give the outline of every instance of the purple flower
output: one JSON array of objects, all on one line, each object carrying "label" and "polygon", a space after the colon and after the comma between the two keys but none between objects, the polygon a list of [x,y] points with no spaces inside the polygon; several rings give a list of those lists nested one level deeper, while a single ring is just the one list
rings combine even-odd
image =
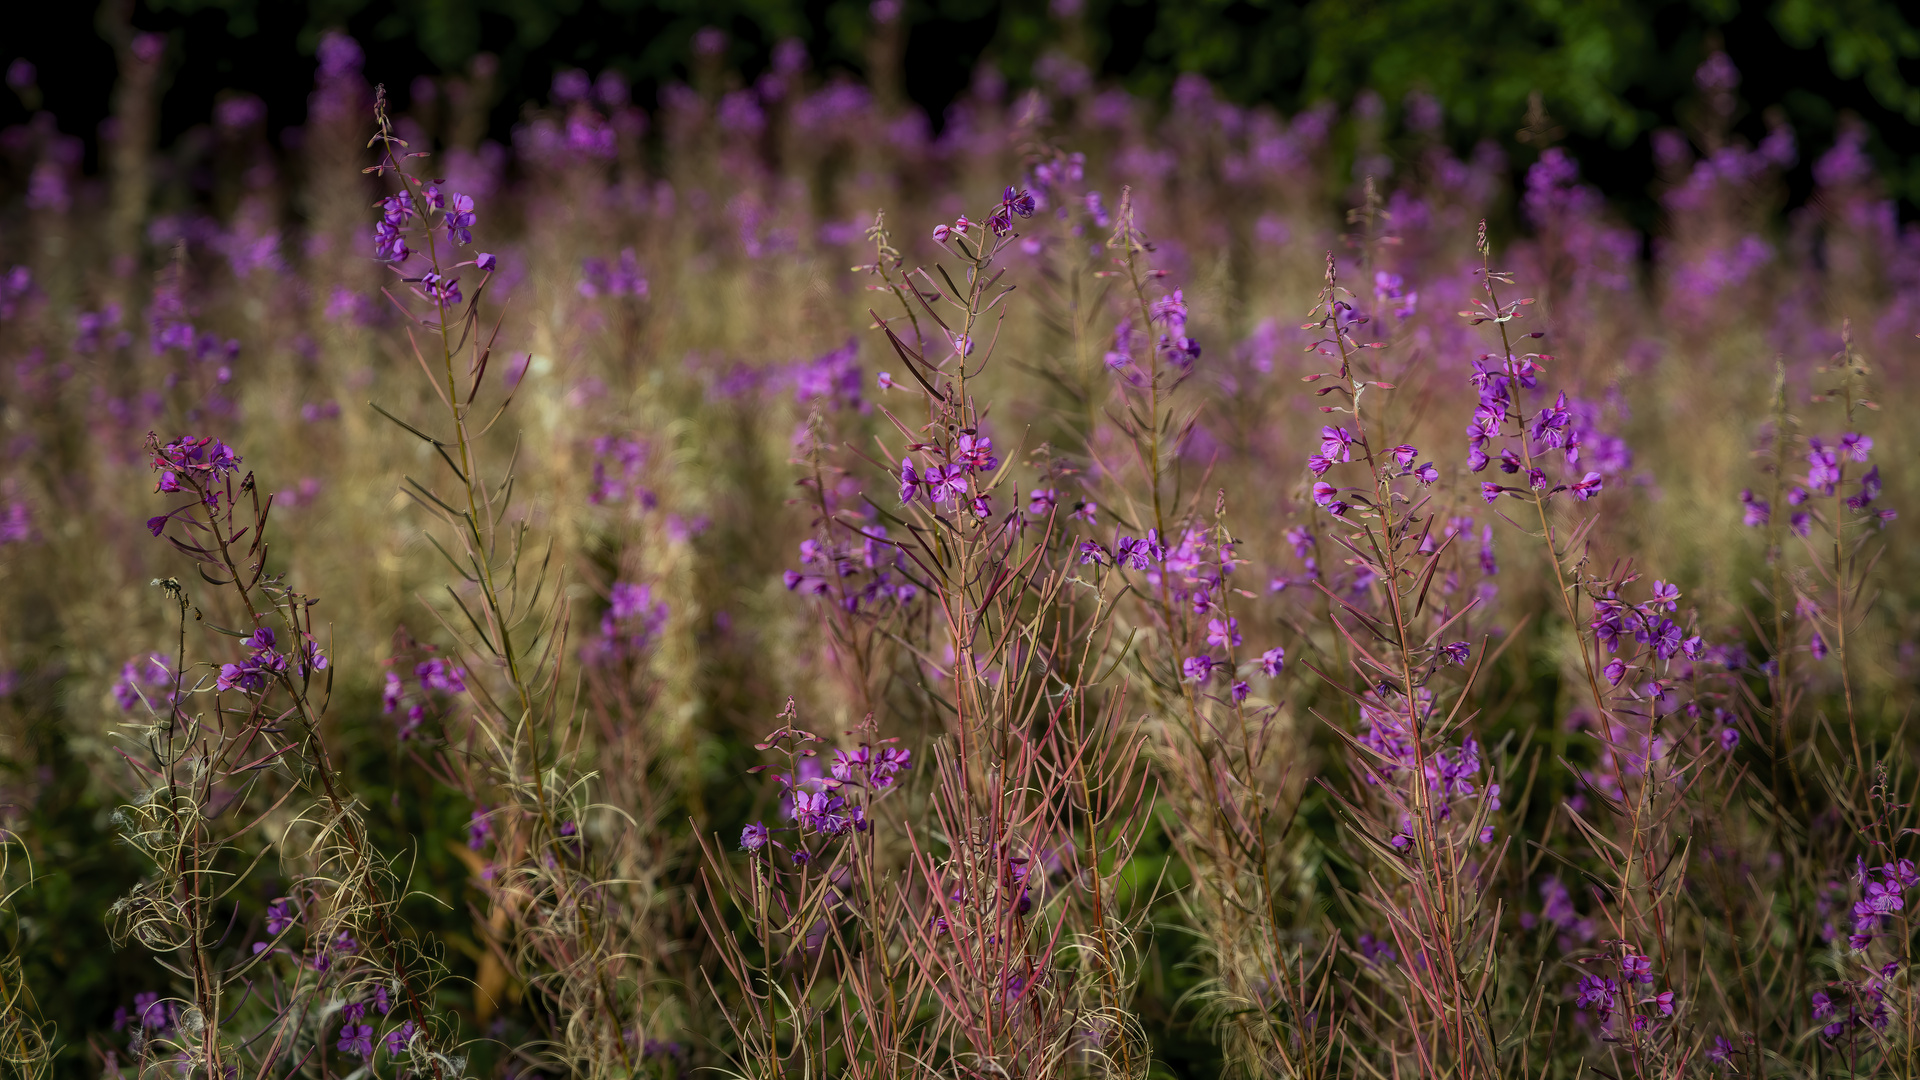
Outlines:
[{"label": "purple flower", "polygon": [[1868,470],[1860,479],[1858,493],[1848,498],[1845,503],[1852,509],[1862,510],[1879,497],[1882,491],[1882,485],[1877,465]]},{"label": "purple flower", "polygon": [[1604,479],[1599,472],[1588,471],[1582,479],[1570,486],[1577,500],[1584,501],[1600,493],[1603,487]]},{"label": "purple flower", "polygon": [[476,267],[483,272],[491,273],[497,269],[497,257],[491,253],[482,252],[477,255],[475,261]]},{"label": "purple flower", "polygon": [[1329,506],[1335,501],[1334,497],[1338,489],[1331,484],[1323,481],[1314,483],[1312,490],[1312,497],[1315,503],[1323,507]]},{"label": "purple flower", "polygon": [[766,846],[770,839],[770,831],[763,823],[755,822],[744,827],[741,834],[741,848],[751,852],[757,852]]},{"label": "purple flower", "polygon": [[1418,449],[1410,445],[1400,445],[1391,449],[1390,454],[1402,469],[1411,469],[1414,461],[1418,456]]},{"label": "purple flower", "polygon": [[296,920],[296,913],[290,899],[279,899],[269,905],[266,921],[266,930],[268,934],[277,936],[290,929]]},{"label": "purple flower", "polygon": [[1238,629],[1238,620],[1234,618],[1222,619],[1210,619],[1208,623],[1208,645],[1221,648],[1236,647],[1242,643],[1242,637]]},{"label": "purple flower", "polygon": [[1627,673],[1627,666],[1621,658],[1615,657],[1605,666],[1603,673],[1611,685],[1618,686]]},{"label": "purple flower", "polygon": [[1331,461],[1338,462],[1351,462],[1352,435],[1345,427],[1323,426],[1321,437],[1320,454]]},{"label": "purple flower", "polygon": [[1682,594],[1677,586],[1656,579],[1651,590],[1652,594],[1649,604],[1649,608],[1663,608],[1669,612],[1677,611],[1677,601]]},{"label": "purple flower", "polygon": [[414,1022],[409,1020],[387,1034],[384,1041],[388,1053],[396,1056],[405,1050],[417,1034]]},{"label": "purple flower", "polygon": [[464,668],[454,665],[444,659],[434,658],[418,664],[414,671],[423,688],[449,694],[461,694],[467,690],[464,680]]},{"label": "purple flower", "polygon": [[385,221],[376,224],[375,245],[378,260],[394,263],[404,262],[412,253],[400,229]]},{"label": "purple flower", "polygon": [[1235,703],[1243,703],[1250,694],[1250,685],[1243,680],[1238,680],[1232,683],[1231,692],[1232,698]]},{"label": "purple flower", "polygon": [[1211,655],[1202,654],[1187,658],[1183,663],[1182,668],[1185,678],[1190,681],[1203,681],[1209,678],[1218,663]]},{"label": "purple flower", "polygon": [[1718,738],[1723,750],[1730,752],[1736,748],[1740,740],[1740,735],[1737,729],[1732,727],[1725,727],[1720,732]]},{"label": "purple flower", "polygon": [[464,298],[459,287],[457,276],[447,276],[431,271],[424,274],[418,280],[421,296],[439,307],[454,307],[463,303]]},{"label": "purple flower", "polygon": [[1609,1020],[1615,1007],[1615,999],[1620,987],[1614,980],[1596,975],[1588,974],[1582,976],[1577,986],[1576,1008],[1582,1010],[1593,1009],[1603,1024]]},{"label": "purple flower", "polygon": [[1708,1060],[1715,1064],[1728,1064],[1731,1060],[1734,1049],[1733,1043],[1723,1036],[1715,1035],[1713,1042],[1713,1046],[1707,1053]]},{"label": "purple flower", "polygon": [[171,1003],[163,1002],[157,992],[145,992],[134,995],[134,1011],[139,1026],[151,1032],[160,1033],[172,1029],[176,1008]]},{"label": "purple flower", "polygon": [[1464,666],[1469,660],[1471,653],[1471,645],[1465,641],[1457,641],[1442,646],[1440,652],[1446,662]]},{"label": "purple flower", "polygon": [[1749,527],[1758,527],[1767,525],[1770,520],[1770,504],[1766,501],[1755,498],[1751,489],[1743,489],[1740,498],[1744,506],[1743,523]]},{"label": "purple flower", "polygon": [[1828,647],[1822,636],[1818,631],[1813,631],[1809,647],[1811,653],[1816,660],[1824,660],[1828,654]]},{"label": "purple flower", "polygon": [[448,196],[446,209],[444,215],[444,224],[450,240],[459,245],[467,245],[472,243],[471,230],[476,221],[473,198],[463,194],[453,193]]},{"label": "purple flower", "polygon": [[1431,485],[1439,480],[1439,473],[1433,462],[1426,462],[1413,469],[1412,474],[1421,484]]},{"label": "purple flower", "polygon": [[373,1029],[370,1025],[347,1023],[340,1031],[337,1048],[340,1052],[353,1054],[362,1058],[370,1057],[373,1051],[372,1040]]},{"label": "purple flower", "polygon": [[1499,485],[1490,481],[1482,482],[1481,493],[1486,502],[1490,504],[1495,503],[1504,489]]},{"label": "purple flower", "polygon": [[470,850],[480,851],[492,837],[492,830],[489,815],[484,807],[477,807],[471,812],[468,828],[469,835],[468,846]]},{"label": "purple flower", "polygon": [[1284,669],[1285,657],[1285,648],[1276,646],[1263,653],[1259,661],[1263,674],[1270,679],[1278,677]]}]

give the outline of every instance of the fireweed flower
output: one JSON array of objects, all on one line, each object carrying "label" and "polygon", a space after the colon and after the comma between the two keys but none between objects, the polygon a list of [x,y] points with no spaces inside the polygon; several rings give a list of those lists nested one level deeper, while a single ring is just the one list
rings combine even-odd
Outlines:
[{"label": "fireweed flower", "polygon": [[1269,679],[1277,678],[1284,669],[1285,659],[1285,650],[1281,647],[1274,647],[1263,653],[1259,661],[1262,673]]},{"label": "fireweed flower", "polygon": [[448,196],[443,222],[450,240],[457,245],[468,245],[472,243],[471,229],[477,219],[474,210],[474,202],[472,198],[463,194],[453,193]]},{"label": "fireweed flower", "polygon": [[482,850],[492,837],[492,829],[489,814],[485,807],[476,807],[471,813],[468,825],[468,849],[476,851]]},{"label": "fireweed flower", "polygon": [[416,1028],[413,1021],[408,1020],[388,1033],[384,1040],[384,1044],[388,1054],[396,1056],[403,1052],[413,1040],[416,1034]]},{"label": "fireweed flower", "polygon": [[1321,435],[1320,454],[1331,462],[1348,462],[1352,461],[1351,450],[1354,436],[1344,427],[1323,426]]},{"label": "fireweed flower", "polygon": [[999,205],[988,219],[988,228],[997,236],[1004,236],[1012,230],[1012,217],[1030,218],[1035,211],[1036,203],[1034,196],[1028,191],[1023,189],[1018,191],[1012,186],[1008,186]]},{"label": "fireweed flower", "polygon": [[1770,504],[1766,501],[1755,498],[1751,489],[1742,489],[1740,500],[1744,506],[1743,523],[1749,527],[1758,527],[1767,525],[1770,520]]},{"label": "fireweed flower", "polygon": [[375,229],[375,254],[379,260],[397,264],[407,260],[411,254],[403,230],[415,214],[411,190],[403,190],[382,200],[381,205],[382,216]]},{"label": "fireweed flower", "polygon": [[920,478],[910,458],[903,458],[901,462],[900,475],[899,500],[903,505],[912,501],[919,489]]},{"label": "fireweed flower", "polygon": [[1877,464],[1860,477],[1858,493],[1846,499],[1846,505],[1853,510],[1862,510],[1879,497],[1882,491],[1882,486]]},{"label": "fireweed flower", "polygon": [[770,841],[770,830],[762,823],[756,822],[743,827],[740,844],[741,848],[750,852],[756,852],[762,850]]},{"label": "fireweed flower", "polygon": [[1182,667],[1183,675],[1187,680],[1197,682],[1204,681],[1209,678],[1218,663],[1211,655],[1202,654],[1187,658],[1183,663]]},{"label": "fireweed flower", "polygon": [[369,1025],[348,1023],[341,1029],[336,1047],[340,1052],[353,1054],[362,1058],[370,1057],[373,1052],[372,1038],[373,1028]]},{"label": "fireweed flower", "polygon": [[415,280],[419,287],[418,291],[422,298],[441,308],[456,307],[465,300],[459,286],[457,276],[449,276],[430,271]]},{"label": "fireweed flower", "polygon": [[1587,973],[1581,977],[1577,987],[1575,1003],[1577,1009],[1594,1011],[1596,1017],[1603,1026],[1609,1023],[1615,1009],[1619,986],[1613,979]]},{"label": "fireweed flower", "polygon": [[465,692],[464,669],[443,659],[435,658],[416,665],[415,674],[423,688],[447,694],[460,694]]},{"label": "fireweed flower", "polygon": [[1208,633],[1207,640],[1209,645],[1220,648],[1237,647],[1242,643],[1242,637],[1239,631],[1237,618],[1222,619],[1210,619],[1208,623]]}]

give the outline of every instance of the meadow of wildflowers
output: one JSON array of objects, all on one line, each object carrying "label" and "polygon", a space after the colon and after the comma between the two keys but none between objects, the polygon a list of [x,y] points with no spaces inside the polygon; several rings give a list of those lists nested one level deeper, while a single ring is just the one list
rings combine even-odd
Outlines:
[{"label": "meadow of wildflowers", "polygon": [[[1902,229],[1853,133],[1829,147],[1731,137],[1740,73],[1716,53],[1697,72],[1698,124],[1655,139],[1665,221],[1651,239],[1621,224],[1559,149],[1518,165],[1490,143],[1459,156],[1426,99],[1387,132],[1377,103],[1283,115],[1228,104],[1191,76],[1162,104],[1133,99],[1056,55],[1021,93],[984,74],[941,126],[784,48],[757,82],[668,87],[649,112],[613,73],[563,72],[503,146],[484,140],[460,79],[416,83],[405,113],[364,78],[357,44],[325,38],[306,124],[269,138],[257,99],[227,97],[207,127],[164,155],[149,146],[159,39],[126,38],[115,124],[96,176],[51,115],[0,134],[9,170],[0,237],[0,763],[5,769],[0,1061],[24,1075],[250,1077],[1148,1077],[1920,1076],[1912,714],[1920,623],[1910,527],[1920,324],[1920,231]],[[1781,171],[1812,157],[1817,197],[1783,215]]]}]

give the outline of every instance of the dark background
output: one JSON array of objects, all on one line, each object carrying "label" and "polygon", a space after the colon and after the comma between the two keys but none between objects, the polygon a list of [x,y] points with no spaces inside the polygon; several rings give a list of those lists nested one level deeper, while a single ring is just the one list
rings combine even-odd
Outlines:
[{"label": "dark background", "polygon": [[[1536,90],[1588,175],[1643,227],[1656,221],[1649,133],[1685,123],[1696,65],[1719,44],[1742,70],[1740,133],[1757,141],[1771,116],[1793,124],[1803,155],[1788,177],[1790,206],[1811,192],[1811,161],[1843,124],[1857,117],[1905,217],[1920,204],[1920,33],[1894,0],[1785,0],[1764,4],[1690,0],[1084,0],[1084,11],[1063,18],[1042,1],[906,0],[905,90],[936,124],[983,60],[997,65],[1017,86],[1044,50],[1070,40],[1101,78],[1162,98],[1179,71],[1203,72],[1229,98],[1294,110],[1324,98],[1347,104],[1365,87],[1379,91],[1393,116],[1408,90],[1431,91],[1446,106],[1449,138],[1464,148],[1484,136],[1501,140],[1523,166],[1536,152],[1514,140]],[[792,36],[807,43],[817,73],[863,73],[871,20],[863,0],[140,0],[132,4],[134,26],[170,37],[161,143],[210,118],[216,94],[231,88],[256,93],[267,102],[271,132],[302,122],[320,33],[342,28],[363,43],[369,80],[385,82],[402,102],[414,75],[459,71],[482,50],[499,57],[499,94],[492,112],[493,135],[504,140],[525,101],[543,99],[558,68],[618,69],[633,79],[643,105],[662,82],[686,77],[691,35],[709,24],[728,31],[728,62],[750,78],[766,65],[773,43]],[[0,63],[21,55],[38,65],[44,102],[65,132],[86,138],[91,167],[99,122],[106,116],[116,69],[92,0],[16,8]],[[0,94],[0,127],[26,119],[27,108],[14,94]]]}]

